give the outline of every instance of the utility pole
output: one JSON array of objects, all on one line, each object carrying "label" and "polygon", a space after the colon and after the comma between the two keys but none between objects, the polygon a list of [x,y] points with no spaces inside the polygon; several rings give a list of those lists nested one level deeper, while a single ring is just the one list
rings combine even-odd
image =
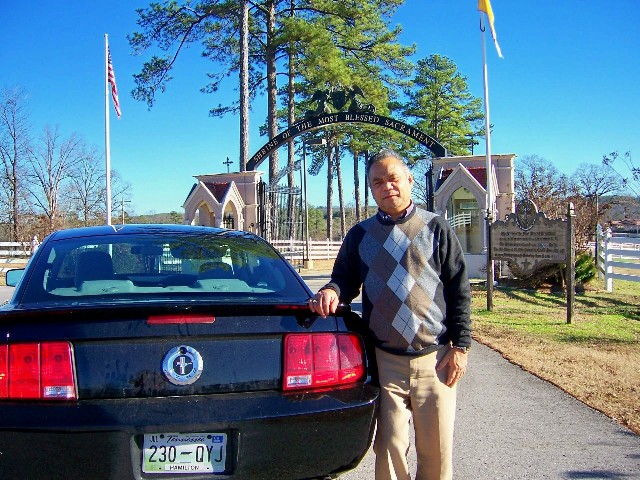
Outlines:
[{"label": "utility pole", "polygon": [[125,223],[125,203],[131,203],[131,201],[130,200],[126,200],[123,198],[121,202],[121,209],[122,221],[122,225],[126,224]]}]

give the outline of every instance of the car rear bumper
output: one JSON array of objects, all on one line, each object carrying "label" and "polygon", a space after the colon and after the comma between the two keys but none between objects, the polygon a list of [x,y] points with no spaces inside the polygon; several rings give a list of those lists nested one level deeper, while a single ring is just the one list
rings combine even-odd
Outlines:
[{"label": "car rear bumper", "polygon": [[[0,472],[8,478],[51,479],[156,479],[259,478],[280,479],[311,478],[355,467],[369,448],[374,428],[374,418],[378,389],[368,385],[357,386],[324,392],[289,394],[266,392],[184,397],[82,401],[66,404],[19,403],[15,402],[0,404]],[[151,433],[186,433],[213,432],[226,433],[228,438],[226,469],[223,474],[144,474],[141,470],[143,435]]]}]

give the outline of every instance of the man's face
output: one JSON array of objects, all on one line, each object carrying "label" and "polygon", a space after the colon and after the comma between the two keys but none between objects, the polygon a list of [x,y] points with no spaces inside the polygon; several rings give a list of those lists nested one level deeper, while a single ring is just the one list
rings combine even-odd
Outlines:
[{"label": "man's face", "polygon": [[369,171],[370,186],[373,198],[382,211],[396,218],[402,214],[409,207],[411,200],[411,192],[414,181],[412,175],[408,173],[406,168],[401,161],[393,157],[387,157],[382,160],[377,162],[372,165]]}]

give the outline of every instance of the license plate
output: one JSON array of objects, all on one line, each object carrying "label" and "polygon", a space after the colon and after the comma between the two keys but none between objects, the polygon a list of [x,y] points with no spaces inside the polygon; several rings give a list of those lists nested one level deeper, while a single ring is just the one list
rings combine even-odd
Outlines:
[{"label": "license plate", "polygon": [[227,438],[225,433],[167,433],[163,434],[144,434],[143,457],[142,469],[144,473],[223,473],[225,469]]}]

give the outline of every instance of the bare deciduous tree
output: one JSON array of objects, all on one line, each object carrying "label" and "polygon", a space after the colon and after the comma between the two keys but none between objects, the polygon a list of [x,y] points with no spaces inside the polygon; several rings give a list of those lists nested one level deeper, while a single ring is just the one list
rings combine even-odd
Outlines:
[{"label": "bare deciduous tree", "polygon": [[591,197],[596,195],[600,196],[617,193],[621,188],[621,184],[615,174],[610,169],[603,165],[591,164],[580,164],[570,178],[572,183],[577,188],[578,193],[586,197]]},{"label": "bare deciduous tree", "polygon": [[104,165],[95,148],[83,148],[80,153],[78,161],[70,172],[69,181],[64,195],[68,202],[71,209],[77,216],[82,226],[86,226],[98,223],[98,219],[105,219],[106,197],[106,182]]},{"label": "bare deciduous tree", "polygon": [[558,218],[566,215],[566,204],[569,193],[569,181],[566,175],[560,173],[554,165],[544,158],[537,155],[527,155],[517,160],[515,168],[515,192],[518,199],[530,198],[537,206],[539,210],[544,212],[548,218]]},{"label": "bare deciduous tree", "polygon": [[20,87],[12,90],[3,89],[0,99],[0,158],[2,170],[0,174],[0,202],[7,217],[1,220],[9,226],[8,236],[11,241],[26,240],[21,237],[21,214],[26,210],[25,199],[26,171],[32,148],[29,123],[26,111],[26,94]]},{"label": "bare deciduous tree", "polygon": [[[608,155],[604,155],[602,160],[603,164],[611,169],[622,181],[622,186],[626,189],[633,195],[640,198],[640,167],[636,166],[634,162],[630,150],[621,155],[616,150]],[[614,165],[618,160],[623,163],[630,175],[626,175],[620,172],[622,171]]]},{"label": "bare deciduous tree", "polygon": [[46,126],[41,147],[35,154],[30,157],[30,168],[29,177],[31,181],[29,187],[35,213],[43,214],[47,218],[46,235],[61,227],[60,205],[62,189],[71,172],[79,162],[82,156],[83,144],[77,135],[73,134],[66,139],[61,138],[58,127],[52,129]]}]

